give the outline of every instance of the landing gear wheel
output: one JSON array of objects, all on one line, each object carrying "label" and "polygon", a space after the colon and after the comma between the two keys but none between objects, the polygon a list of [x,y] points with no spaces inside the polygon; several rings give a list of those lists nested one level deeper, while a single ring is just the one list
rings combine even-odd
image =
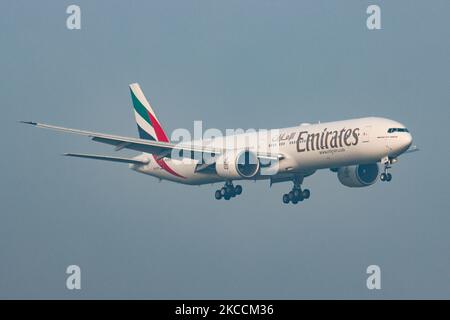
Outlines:
[{"label": "landing gear wheel", "polygon": [[283,203],[287,203],[292,202],[293,204],[297,204],[298,202],[302,202],[310,197],[310,191],[311,190],[307,189],[302,190],[301,185],[303,181],[303,177],[299,176],[293,177],[293,181],[294,185],[290,192],[283,195]]},{"label": "landing gear wheel", "polygon": [[292,192],[291,190],[288,194],[290,202],[291,200],[292,202],[295,198],[293,190]]},{"label": "landing gear wheel", "polygon": [[241,185],[238,185],[234,186],[231,180],[227,180],[224,186],[215,192],[215,197],[217,200],[222,199],[229,200],[229,199],[241,194],[243,189]]},{"label": "landing gear wheel", "polygon": [[308,189],[304,189],[302,193],[303,198],[305,199],[309,199],[310,197],[310,190]]},{"label": "landing gear wheel", "polygon": [[396,158],[390,158],[386,157],[381,160],[381,161],[384,165],[384,168],[383,173],[380,174],[380,180],[383,181],[390,182],[392,179],[392,174],[389,173],[389,169],[393,168],[391,166],[391,165],[396,162]]}]

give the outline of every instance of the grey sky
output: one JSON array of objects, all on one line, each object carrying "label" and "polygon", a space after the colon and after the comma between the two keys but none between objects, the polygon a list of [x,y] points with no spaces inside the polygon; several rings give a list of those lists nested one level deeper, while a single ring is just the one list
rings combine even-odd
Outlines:
[{"label": "grey sky", "polygon": [[[2,151],[0,189],[0,298],[450,298],[450,218],[448,186],[450,80],[449,1],[235,1],[0,1],[0,79]],[[402,157],[392,171],[393,181],[358,190],[341,186],[333,172],[321,171],[304,181],[313,194],[310,200],[296,206],[282,204],[281,197],[292,185],[245,182],[243,195],[228,202],[214,200],[213,193],[217,186],[189,187],[162,181],[130,171],[123,165],[60,157],[65,151],[113,154],[112,148],[82,138],[20,126],[15,120],[31,120],[137,137],[127,84],[139,82],[167,132],[180,127],[192,129],[194,120],[203,120],[206,127],[225,128],[266,128],[373,115],[395,119],[407,125],[422,151]],[[77,292],[65,290],[65,268],[72,263],[82,268],[82,290]],[[365,9],[372,3],[382,6],[382,31],[367,31]],[[382,290],[373,292],[365,289],[367,265],[378,264],[382,271]],[[82,30],[66,30],[66,7],[74,2],[82,7]]]}]

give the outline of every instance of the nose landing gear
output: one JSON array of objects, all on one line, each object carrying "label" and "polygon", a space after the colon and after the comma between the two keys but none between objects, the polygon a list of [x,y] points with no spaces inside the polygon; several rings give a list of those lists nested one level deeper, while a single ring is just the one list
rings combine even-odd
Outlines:
[{"label": "nose landing gear", "polygon": [[390,182],[392,179],[392,174],[389,173],[388,170],[391,169],[391,161],[388,159],[384,161],[384,171],[380,176],[380,180],[384,182]]},{"label": "nose landing gear", "polygon": [[242,186],[240,185],[233,186],[232,181],[228,180],[223,187],[215,192],[215,198],[218,200],[222,199],[222,198],[226,200],[230,200],[231,198],[241,194],[242,192]]},{"label": "nose landing gear", "polygon": [[382,173],[380,176],[380,180],[383,181],[390,182],[392,179],[392,175],[389,173]]},{"label": "nose landing gear", "polygon": [[283,195],[282,199],[283,203],[287,204],[291,201],[294,205],[295,204],[304,200],[309,199],[310,195],[310,190],[308,189],[301,189],[301,183],[303,179],[301,178],[295,178],[294,180],[293,178],[294,185],[292,190],[288,193]]}]

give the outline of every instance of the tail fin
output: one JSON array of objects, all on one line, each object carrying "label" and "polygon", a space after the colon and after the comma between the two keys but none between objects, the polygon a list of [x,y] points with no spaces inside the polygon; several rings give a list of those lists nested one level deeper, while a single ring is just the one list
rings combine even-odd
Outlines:
[{"label": "tail fin", "polygon": [[129,85],[131,93],[132,102],[134,107],[135,119],[138,127],[139,135],[141,139],[153,140],[165,142],[170,142],[166,134],[160,124],[153,110],[144,95],[138,83],[134,83]]}]

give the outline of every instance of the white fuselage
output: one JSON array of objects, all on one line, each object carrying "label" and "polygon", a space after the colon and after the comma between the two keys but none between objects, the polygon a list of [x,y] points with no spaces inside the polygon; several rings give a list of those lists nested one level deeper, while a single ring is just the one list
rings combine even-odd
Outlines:
[{"label": "white fuselage", "polygon": [[[350,165],[376,163],[387,157],[395,158],[408,149],[412,141],[411,135],[407,132],[388,132],[390,128],[404,128],[401,123],[384,118],[370,117],[364,118],[313,124],[304,124],[294,127],[270,130],[269,135],[261,135],[256,132],[245,133],[204,140],[194,141],[193,145],[220,148],[231,144],[234,148],[249,149],[258,152],[283,155],[283,159],[278,162],[276,171],[269,175],[258,175],[250,179],[279,179],[310,175],[319,169],[330,168],[337,168]],[[213,171],[196,171],[199,160],[179,160],[167,158],[163,158],[163,165],[150,154],[143,153],[135,158],[149,161],[144,165],[129,165],[133,170],[159,178],[186,184],[197,185],[228,180]]]}]

